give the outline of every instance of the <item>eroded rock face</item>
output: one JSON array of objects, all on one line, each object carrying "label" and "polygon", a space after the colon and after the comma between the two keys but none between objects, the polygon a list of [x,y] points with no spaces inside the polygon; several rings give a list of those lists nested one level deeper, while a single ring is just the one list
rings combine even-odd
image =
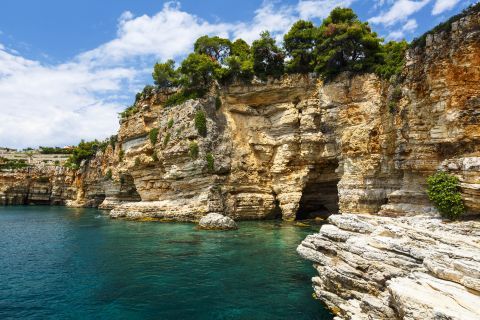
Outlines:
[{"label": "eroded rock face", "polygon": [[476,221],[446,223],[437,218],[422,216],[402,218],[395,218],[361,215],[344,214],[329,217],[329,224],[322,226],[319,233],[307,237],[296,250],[304,258],[313,262],[319,276],[312,278],[315,295],[339,316],[349,319],[475,319],[480,318],[480,253],[480,223]]},{"label": "eroded rock face", "polygon": [[238,227],[234,220],[230,218],[217,213],[210,213],[205,216],[201,218],[198,225],[200,229],[211,230],[233,230],[238,228]]}]

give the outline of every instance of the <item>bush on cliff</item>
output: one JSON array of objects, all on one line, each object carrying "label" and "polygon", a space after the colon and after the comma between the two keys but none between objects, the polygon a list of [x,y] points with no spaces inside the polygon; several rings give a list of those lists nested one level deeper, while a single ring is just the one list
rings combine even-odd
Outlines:
[{"label": "bush on cliff", "polygon": [[179,79],[179,74],[175,68],[175,64],[174,60],[169,59],[164,63],[155,63],[154,68],[152,75],[155,84],[160,88],[165,88],[172,87],[178,85]]},{"label": "bush on cliff", "polygon": [[206,136],[207,132],[207,126],[206,115],[204,111],[200,110],[198,110],[195,115],[194,123],[195,127],[200,135],[202,136]]},{"label": "bush on cliff", "polygon": [[149,134],[149,138],[152,145],[155,145],[157,141],[159,132],[159,130],[158,128],[154,128],[150,130]]},{"label": "bush on cliff", "polygon": [[65,163],[65,166],[76,169],[78,168],[83,160],[88,160],[94,157],[97,151],[104,149],[108,145],[108,141],[102,142],[95,140],[87,142],[86,143],[83,139],[79,144],[73,148],[72,153]]},{"label": "bush on cliff", "polygon": [[459,189],[459,181],[457,177],[443,172],[437,172],[427,178],[427,193],[429,198],[434,204],[442,216],[453,220],[459,218],[465,213],[465,209]]}]

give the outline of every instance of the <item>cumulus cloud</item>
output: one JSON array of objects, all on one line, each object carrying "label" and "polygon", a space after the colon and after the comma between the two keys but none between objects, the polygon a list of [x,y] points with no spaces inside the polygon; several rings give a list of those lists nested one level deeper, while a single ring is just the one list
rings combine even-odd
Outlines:
[{"label": "cumulus cloud", "polygon": [[370,22],[376,24],[382,24],[388,26],[390,26],[398,22],[407,20],[411,15],[420,10],[431,1],[429,0],[422,0],[418,1],[406,0],[398,0],[392,5],[388,11],[383,12],[379,15],[369,19]]},{"label": "cumulus cloud", "polygon": [[409,19],[402,27],[400,30],[396,30],[389,33],[387,37],[390,40],[401,40],[405,38],[406,33],[411,33],[417,29],[418,25],[415,19]]},{"label": "cumulus cloud", "polygon": [[437,0],[434,5],[432,12],[433,15],[438,15],[446,11],[453,9],[460,1],[461,0]]},{"label": "cumulus cloud", "polygon": [[324,18],[328,16],[331,11],[336,7],[347,7],[351,5],[355,0],[300,0],[297,6],[298,13],[300,18],[306,20],[314,18]]}]

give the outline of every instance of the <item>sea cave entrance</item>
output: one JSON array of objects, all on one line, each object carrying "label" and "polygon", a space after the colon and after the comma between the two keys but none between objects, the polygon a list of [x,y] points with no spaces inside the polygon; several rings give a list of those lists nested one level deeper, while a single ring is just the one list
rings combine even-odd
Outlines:
[{"label": "sea cave entrance", "polygon": [[296,220],[314,219],[318,217],[322,218],[326,218],[332,214],[337,214],[339,210],[338,201],[339,203],[338,188],[339,176],[335,171],[338,166],[338,161],[331,161],[330,163],[315,166],[310,172],[308,176],[307,182],[303,190],[296,216]]}]

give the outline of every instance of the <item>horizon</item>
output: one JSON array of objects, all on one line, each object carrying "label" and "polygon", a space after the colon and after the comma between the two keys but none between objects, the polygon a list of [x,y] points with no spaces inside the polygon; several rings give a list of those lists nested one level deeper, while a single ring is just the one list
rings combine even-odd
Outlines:
[{"label": "horizon", "polygon": [[372,27],[385,41],[405,39],[409,42],[477,1],[444,0],[367,0],[324,0],[252,1],[247,4],[233,4],[212,0],[200,5],[194,1],[167,2],[145,0],[127,4],[110,1],[99,3],[89,1],[66,3],[56,0],[40,3],[25,0],[4,2],[0,6],[0,111],[0,146],[15,149],[76,145],[81,140],[102,140],[115,133],[118,128],[117,114],[134,101],[134,95],[146,85],[152,83],[151,74],[154,63],[172,58],[178,63],[192,50],[195,39],[203,35],[227,37],[231,39],[242,38],[251,43],[264,30],[271,31],[278,43],[294,22],[299,19],[312,20],[317,26],[336,6],[351,7],[362,21],[368,21]]}]

